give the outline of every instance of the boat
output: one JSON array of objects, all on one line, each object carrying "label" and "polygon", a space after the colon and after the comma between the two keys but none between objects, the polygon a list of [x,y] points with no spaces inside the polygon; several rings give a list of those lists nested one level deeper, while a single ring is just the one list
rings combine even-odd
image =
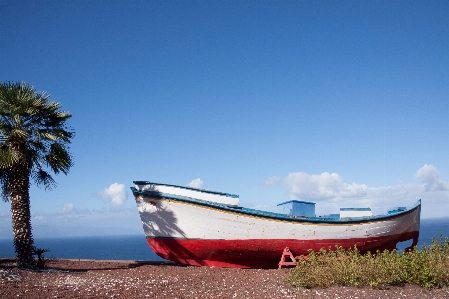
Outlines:
[{"label": "boat", "polygon": [[277,268],[283,251],[287,246],[295,256],[308,254],[309,250],[334,249],[338,246],[347,249],[356,246],[361,253],[395,249],[398,243],[412,240],[411,248],[418,243],[420,223],[421,201],[410,207],[397,207],[383,214],[373,216],[369,208],[340,208],[340,214],[316,216],[314,211],[315,203],[296,200],[288,201],[278,205],[279,212],[270,212],[238,206],[239,196],[232,194],[176,185],[142,181],[134,181],[135,186],[131,189],[136,201],[148,245],[156,254],[164,259],[185,265],[236,268]]}]

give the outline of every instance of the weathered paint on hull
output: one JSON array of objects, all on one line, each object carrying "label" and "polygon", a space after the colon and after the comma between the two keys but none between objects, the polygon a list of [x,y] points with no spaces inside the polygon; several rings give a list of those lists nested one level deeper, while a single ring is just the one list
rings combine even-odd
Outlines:
[{"label": "weathered paint on hull", "polygon": [[361,252],[389,249],[394,249],[397,243],[412,239],[415,246],[418,239],[420,223],[420,204],[409,210],[391,215],[348,220],[301,219],[286,215],[231,207],[221,204],[156,192],[139,191],[132,187],[148,243],[154,252],[165,259],[188,265],[204,266],[248,268],[276,268],[285,247],[289,247],[295,255],[306,254],[309,249],[334,248],[336,244],[346,249],[356,245]]},{"label": "weathered paint on hull", "polygon": [[283,251],[285,247],[289,247],[291,251],[296,255],[307,254],[309,249],[317,251],[322,248],[328,248],[335,249],[336,245],[346,248],[352,248],[355,244],[361,252],[391,250],[395,248],[397,243],[411,239],[417,240],[420,232],[410,232],[404,234],[372,238],[354,239],[302,240],[282,239],[220,240],[204,240],[157,238],[147,237],[147,241],[150,247],[156,254],[165,259],[183,264],[195,266],[208,266],[232,268],[277,268]]}]

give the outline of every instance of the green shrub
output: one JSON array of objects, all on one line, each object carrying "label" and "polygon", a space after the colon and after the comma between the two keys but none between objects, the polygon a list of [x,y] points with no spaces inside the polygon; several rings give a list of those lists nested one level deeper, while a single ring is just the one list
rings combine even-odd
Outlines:
[{"label": "green shrub", "polygon": [[416,247],[408,252],[399,252],[395,250],[372,253],[368,252],[362,255],[356,247],[346,250],[338,246],[333,250],[322,249],[317,252],[310,250],[307,256],[300,256],[297,267],[292,270],[286,281],[295,286],[306,288],[321,287],[327,287],[333,285],[382,287],[391,285],[414,284],[427,288],[436,287],[449,287],[449,241],[447,236],[444,240],[441,235],[439,239],[434,238],[431,245],[422,247],[420,252]]},{"label": "green shrub", "polygon": [[46,268],[47,260],[46,258],[45,260],[44,253],[51,251],[48,249],[43,249],[32,246],[32,254],[36,256],[37,256],[37,258],[36,267],[40,269]]}]

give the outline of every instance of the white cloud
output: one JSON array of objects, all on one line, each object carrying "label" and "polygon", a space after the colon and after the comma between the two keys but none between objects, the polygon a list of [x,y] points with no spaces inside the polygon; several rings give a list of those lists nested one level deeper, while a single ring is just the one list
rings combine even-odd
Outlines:
[{"label": "white cloud", "polygon": [[205,186],[203,181],[199,178],[193,180],[187,185],[190,187],[203,189],[207,189],[207,187]]},{"label": "white cloud", "polygon": [[322,173],[321,175],[309,174],[302,172],[292,173],[284,178],[273,177],[266,180],[264,184],[272,186],[281,186],[285,188],[290,199],[301,199],[317,202],[316,209],[317,215],[321,215],[338,212],[340,207],[370,207],[374,214],[385,213],[388,209],[399,206],[410,206],[416,203],[418,199],[422,200],[422,218],[447,216],[447,212],[449,209],[449,183],[439,178],[439,173],[436,167],[426,164],[417,171],[416,175],[419,180],[425,184],[400,184],[392,186],[373,188],[363,184],[354,183],[350,184],[344,182],[341,176],[335,173]]},{"label": "white cloud", "polygon": [[74,205],[71,203],[64,203],[64,205],[62,209],[62,212],[65,213],[72,212],[74,209]]},{"label": "white cloud", "polygon": [[290,199],[298,199],[313,200],[317,201],[334,198],[362,197],[367,195],[367,185],[354,183],[350,184],[344,182],[341,176],[335,173],[331,173],[325,172],[319,175],[313,174],[311,175],[304,172],[298,172],[294,173],[291,173],[285,178],[272,177],[266,180],[265,185],[282,185],[287,188]]},{"label": "white cloud", "polygon": [[104,191],[99,193],[99,194],[102,198],[106,200],[110,200],[113,205],[114,206],[118,207],[123,205],[127,199],[128,198],[128,194],[126,188],[124,184],[112,183],[109,187],[104,189]]},{"label": "white cloud", "polygon": [[71,203],[64,203],[64,204],[61,211],[64,214],[71,214],[80,213],[89,212],[89,210],[83,207],[75,207],[75,205]]},{"label": "white cloud", "polygon": [[425,190],[428,191],[448,191],[449,189],[449,183],[444,181],[439,178],[439,172],[435,166],[426,164],[424,166],[417,171],[416,176],[421,182],[425,184]]},{"label": "white cloud", "polygon": [[273,177],[268,178],[264,183],[265,185],[274,186],[279,185],[282,181],[282,179],[278,177],[273,176]]}]

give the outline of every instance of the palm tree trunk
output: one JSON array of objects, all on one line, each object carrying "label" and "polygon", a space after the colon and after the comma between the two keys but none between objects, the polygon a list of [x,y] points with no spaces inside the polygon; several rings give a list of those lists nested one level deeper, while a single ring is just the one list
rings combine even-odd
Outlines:
[{"label": "palm tree trunk", "polygon": [[29,190],[30,185],[29,180],[30,171],[25,165],[17,164],[8,169],[9,171],[9,179],[8,186],[10,193],[10,197],[12,220],[12,224],[15,250],[17,255],[17,262],[19,267],[29,269],[34,268],[34,261],[32,251],[33,242],[31,220]]}]

